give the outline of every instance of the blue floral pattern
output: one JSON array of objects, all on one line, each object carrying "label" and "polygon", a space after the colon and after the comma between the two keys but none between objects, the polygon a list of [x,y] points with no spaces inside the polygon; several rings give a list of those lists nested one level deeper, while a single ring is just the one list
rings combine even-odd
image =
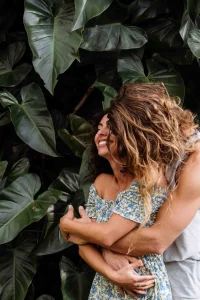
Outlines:
[{"label": "blue floral pattern", "polygon": [[[145,217],[143,203],[143,198],[139,192],[138,183],[136,180],[135,182],[131,184],[129,189],[120,193],[115,201],[108,200],[100,198],[97,193],[93,184],[90,188],[89,198],[86,207],[86,211],[90,218],[95,218],[97,222],[107,222],[113,212],[125,218],[129,219],[138,223],[142,223]],[[146,295],[138,295],[138,299],[147,300],[172,300],[171,290],[167,274],[163,260],[162,255],[153,254],[151,255],[146,255],[139,257],[143,261],[144,267],[135,270],[141,275],[148,275],[152,274],[157,276],[155,286],[147,290]],[[96,273],[90,292],[89,299],[92,300],[105,300],[124,299],[119,292],[118,293],[117,287],[112,284],[104,277],[98,273]],[[154,192],[152,195],[152,212],[149,222],[144,226],[150,226],[154,223],[158,209],[159,209],[165,200],[168,192],[163,188],[155,187]],[[125,299],[134,299],[130,296],[126,295]]]}]

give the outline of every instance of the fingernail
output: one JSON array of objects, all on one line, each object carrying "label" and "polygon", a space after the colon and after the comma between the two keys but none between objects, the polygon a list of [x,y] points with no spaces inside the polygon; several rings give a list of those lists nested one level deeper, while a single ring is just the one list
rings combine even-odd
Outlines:
[{"label": "fingernail", "polygon": [[83,206],[79,206],[79,209],[83,209]]},{"label": "fingernail", "polygon": [[72,208],[72,204],[71,206],[69,203],[68,208]]}]

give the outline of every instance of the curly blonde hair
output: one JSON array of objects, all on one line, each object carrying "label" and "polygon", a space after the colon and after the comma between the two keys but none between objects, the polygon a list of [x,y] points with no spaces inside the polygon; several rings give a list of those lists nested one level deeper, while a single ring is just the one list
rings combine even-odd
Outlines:
[{"label": "curly blonde hair", "polygon": [[151,198],[151,194],[155,188],[158,178],[158,171],[161,170],[165,171],[167,167],[171,164],[174,159],[178,159],[182,153],[192,151],[191,149],[186,149],[184,133],[185,129],[194,128],[198,127],[194,122],[194,116],[190,111],[182,109],[178,104],[178,99],[170,97],[163,83],[157,84],[151,84],[131,83],[123,85],[120,90],[119,95],[116,99],[112,101],[108,116],[110,121],[112,131],[117,137],[117,148],[118,158],[123,168],[132,173],[139,182],[139,189],[144,201],[145,219],[142,225],[144,225],[149,219],[152,207]]}]

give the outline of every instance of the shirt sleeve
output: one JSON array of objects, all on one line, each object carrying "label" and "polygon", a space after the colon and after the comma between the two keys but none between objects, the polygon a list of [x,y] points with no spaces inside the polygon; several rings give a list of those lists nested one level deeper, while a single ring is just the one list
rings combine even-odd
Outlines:
[{"label": "shirt sleeve", "polygon": [[86,206],[86,211],[87,215],[91,218],[97,218],[97,213],[95,212],[97,212],[96,208],[97,198],[96,190],[93,184],[90,187],[89,191],[89,195],[88,200]]},{"label": "shirt sleeve", "polygon": [[125,218],[141,224],[144,220],[145,219],[145,215],[143,203],[143,198],[140,194],[138,190],[138,186],[137,188],[131,188],[131,189],[121,192],[118,196],[115,202],[115,206],[113,212]]}]

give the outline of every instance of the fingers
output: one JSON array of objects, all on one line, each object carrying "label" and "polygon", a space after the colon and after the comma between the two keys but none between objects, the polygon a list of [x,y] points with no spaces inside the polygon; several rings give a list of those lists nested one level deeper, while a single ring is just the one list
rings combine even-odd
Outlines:
[{"label": "fingers", "polygon": [[124,289],[124,290],[127,294],[131,296],[135,299],[139,299],[138,298],[137,294],[136,294],[132,291],[128,289]]},{"label": "fingers", "polygon": [[[142,261],[140,260],[138,260],[133,257],[132,257],[131,261],[132,260],[131,264],[130,264],[133,269],[140,267],[144,266],[143,265]],[[130,260],[129,261],[130,263]]]},{"label": "fingers", "polygon": [[72,205],[68,205],[68,211],[66,215],[63,217],[66,217],[70,219],[71,220],[73,220],[74,216],[74,209]]},{"label": "fingers", "polygon": [[123,289],[121,287],[117,286],[118,291],[121,295],[124,299],[125,298],[125,294]]},{"label": "fingers", "polygon": [[134,286],[138,287],[139,290],[145,290],[155,285],[155,280],[148,280],[150,281],[136,283]]},{"label": "fingers", "polygon": [[79,213],[81,217],[81,218],[85,218],[83,217],[89,218],[87,215],[85,210],[83,206],[79,206]]},{"label": "fingers", "polygon": [[137,258],[130,256],[126,256],[127,260],[131,263],[139,263],[142,268],[143,264],[142,260],[138,260]]}]

